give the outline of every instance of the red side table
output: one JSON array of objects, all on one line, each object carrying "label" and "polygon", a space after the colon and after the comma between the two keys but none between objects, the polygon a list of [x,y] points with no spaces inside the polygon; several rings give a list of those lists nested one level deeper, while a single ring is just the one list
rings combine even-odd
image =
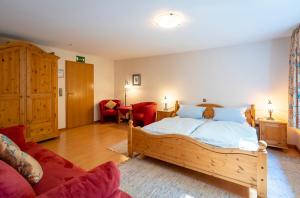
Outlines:
[{"label": "red side table", "polygon": [[121,119],[125,119],[129,120],[132,119],[132,106],[121,106],[117,108],[118,112],[118,123],[122,122],[121,121]]}]

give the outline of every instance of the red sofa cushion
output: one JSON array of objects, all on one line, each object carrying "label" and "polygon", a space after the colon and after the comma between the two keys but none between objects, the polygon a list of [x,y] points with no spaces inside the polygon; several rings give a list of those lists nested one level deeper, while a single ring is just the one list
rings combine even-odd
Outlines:
[{"label": "red sofa cushion", "polygon": [[131,198],[131,196],[124,192],[120,190],[116,190],[109,198]]},{"label": "red sofa cushion", "polygon": [[101,197],[105,198],[106,197],[121,197],[121,193],[118,188],[119,186],[120,176],[118,168],[114,164],[113,162],[108,162],[101,165],[79,177],[73,179],[69,181],[64,183],[57,187],[43,194],[39,198],[55,197],[66,198],[88,198]]},{"label": "red sofa cushion", "polygon": [[4,134],[6,136],[19,146],[21,150],[24,148],[26,143],[25,142],[25,126],[21,125],[17,125],[19,126],[15,126],[6,128],[2,128],[0,129],[0,133]]},{"label": "red sofa cushion", "polygon": [[40,164],[43,170],[44,174],[40,182],[32,187],[37,195],[44,193],[49,190],[67,181],[85,174],[84,170],[78,167],[73,165],[72,163],[56,154],[49,150],[45,149],[41,146],[35,143],[27,143],[25,151],[37,160]]},{"label": "red sofa cushion", "polygon": [[35,194],[32,188],[28,182],[13,168],[1,160],[0,161],[0,197],[11,198],[31,198],[35,197]]}]

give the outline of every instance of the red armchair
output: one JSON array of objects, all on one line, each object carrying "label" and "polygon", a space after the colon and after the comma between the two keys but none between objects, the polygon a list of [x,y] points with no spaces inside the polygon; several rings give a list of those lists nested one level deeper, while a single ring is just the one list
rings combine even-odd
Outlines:
[{"label": "red armchair", "polygon": [[143,102],[141,103],[133,104],[132,107],[132,115],[133,125],[136,126],[144,126],[152,123],[155,122],[156,118],[156,114],[157,104],[154,102]]},{"label": "red armchair", "polygon": [[114,118],[116,121],[118,117],[118,113],[117,109],[120,105],[121,107],[121,101],[119,100],[111,100],[118,104],[113,108],[115,109],[110,109],[106,107],[105,108],[105,104],[109,101],[110,101],[108,98],[107,100],[103,100],[99,103],[99,107],[100,121],[103,122],[107,117]]}]

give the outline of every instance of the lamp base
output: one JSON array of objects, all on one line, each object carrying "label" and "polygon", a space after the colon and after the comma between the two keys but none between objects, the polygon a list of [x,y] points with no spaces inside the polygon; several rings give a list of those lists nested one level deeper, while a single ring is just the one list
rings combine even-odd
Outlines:
[{"label": "lamp base", "polygon": [[168,103],[165,103],[164,108],[163,110],[166,111],[168,111],[167,104]]},{"label": "lamp base", "polygon": [[267,120],[274,120],[274,118],[272,116],[273,111],[271,110],[267,111],[269,112],[269,118],[268,116]]}]

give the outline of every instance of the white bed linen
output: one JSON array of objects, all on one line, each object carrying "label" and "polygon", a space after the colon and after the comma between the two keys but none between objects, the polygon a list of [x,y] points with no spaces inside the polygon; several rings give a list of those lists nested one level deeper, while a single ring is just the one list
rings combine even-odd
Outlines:
[{"label": "white bed linen", "polygon": [[257,137],[256,130],[248,124],[241,124],[236,122],[226,121],[209,121],[204,124],[196,129],[191,135],[191,137],[208,144],[224,148],[238,148],[244,150],[252,151],[256,151],[258,147],[258,142]]},{"label": "white bed linen", "polygon": [[175,117],[171,118],[165,118],[157,122],[155,122],[144,127],[142,129],[147,132],[157,134],[176,134],[185,135],[189,136],[196,128],[200,126],[206,122],[207,121],[203,119],[183,118],[178,117]]}]

